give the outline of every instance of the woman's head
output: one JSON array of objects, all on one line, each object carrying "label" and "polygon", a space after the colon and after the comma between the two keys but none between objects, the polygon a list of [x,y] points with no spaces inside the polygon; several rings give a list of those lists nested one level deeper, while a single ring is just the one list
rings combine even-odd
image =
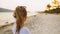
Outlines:
[{"label": "woman's head", "polygon": [[24,6],[17,6],[14,12],[14,16],[13,14],[14,18],[18,19],[17,18],[19,19],[20,18],[26,18],[27,16],[26,7]]},{"label": "woman's head", "polygon": [[16,31],[19,31],[24,24],[24,20],[25,21],[27,17],[27,13],[26,8],[25,6],[17,6],[14,12],[14,16],[13,14],[14,18],[16,18],[16,29],[17,27]]}]

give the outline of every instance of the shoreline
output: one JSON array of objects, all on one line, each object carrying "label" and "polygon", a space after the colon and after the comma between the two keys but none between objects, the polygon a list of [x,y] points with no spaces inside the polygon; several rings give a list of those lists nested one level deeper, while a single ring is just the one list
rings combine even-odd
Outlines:
[{"label": "shoreline", "polygon": [[[9,25],[14,23],[15,22],[11,22],[9,23],[8,21],[6,22],[1,25],[0,24],[0,28],[5,27]],[[35,13],[35,15],[33,12],[32,14],[28,15],[30,14],[26,15],[29,17],[26,18],[29,18],[37,15],[39,13]],[[0,13],[0,15],[1,15],[1,14]]]},{"label": "shoreline", "polygon": [[[44,13],[36,13],[34,14],[28,15],[27,19],[29,19],[31,17],[37,16],[39,14],[43,14],[48,15]],[[11,23],[5,22],[5,24],[1,25],[0,24],[0,28],[5,27],[9,25],[15,23],[13,22],[9,22]],[[60,15],[58,14],[52,14],[55,15]],[[48,14],[49,14],[49,13],[48,12]]]}]

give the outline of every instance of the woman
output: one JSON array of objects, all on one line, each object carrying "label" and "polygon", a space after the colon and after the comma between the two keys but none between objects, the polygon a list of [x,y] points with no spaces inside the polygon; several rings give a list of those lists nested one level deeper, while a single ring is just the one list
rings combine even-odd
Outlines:
[{"label": "woman", "polygon": [[13,31],[12,29],[13,34],[29,34],[29,31],[27,27],[24,27],[24,23],[26,20],[27,16],[27,12],[25,8],[27,7],[23,6],[17,6],[15,10],[13,15],[16,20],[16,22],[13,27]]}]

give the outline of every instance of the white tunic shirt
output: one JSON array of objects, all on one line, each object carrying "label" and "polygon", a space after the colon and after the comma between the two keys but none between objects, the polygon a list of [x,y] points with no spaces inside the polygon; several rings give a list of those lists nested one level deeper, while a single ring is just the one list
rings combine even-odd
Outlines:
[{"label": "white tunic shirt", "polygon": [[[30,34],[29,31],[30,30],[26,27],[22,27],[20,30],[19,34]],[[13,33],[14,34],[18,34],[16,31],[16,24],[14,24],[13,27],[12,31]]]}]

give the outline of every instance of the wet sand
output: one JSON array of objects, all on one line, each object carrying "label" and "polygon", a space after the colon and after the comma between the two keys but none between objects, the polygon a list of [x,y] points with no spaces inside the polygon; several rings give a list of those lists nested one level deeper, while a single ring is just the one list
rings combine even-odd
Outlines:
[{"label": "wet sand", "polygon": [[[32,34],[60,34],[60,15],[52,14],[46,14],[48,15],[43,14],[39,14],[28,18],[25,24],[25,27],[26,25],[29,29],[31,33]],[[5,27],[0,29],[0,34],[12,34],[12,26],[14,24],[9,25]]]}]

